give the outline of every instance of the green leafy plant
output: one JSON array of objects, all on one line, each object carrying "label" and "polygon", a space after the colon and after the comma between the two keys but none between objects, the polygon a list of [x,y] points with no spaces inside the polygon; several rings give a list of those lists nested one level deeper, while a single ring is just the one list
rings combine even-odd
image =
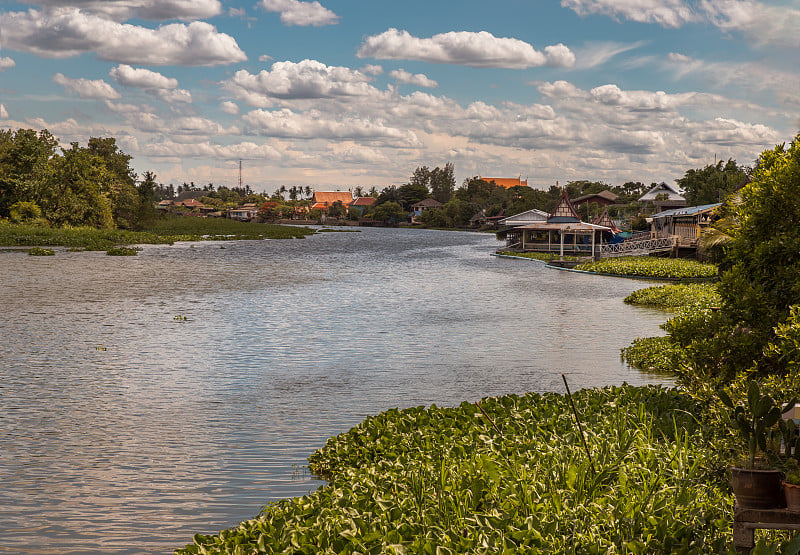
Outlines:
[{"label": "green leafy plant", "polygon": [[684,259],[675,259],[655,257],[620,257],[603,259],[596,261],[577,265],[575,269],[579,270],[612,275],[648,278],[663,280],[702,279],[715,279],[719,272],[715,265]]},{"label": "green leafy plant", "polygon": [[28,250],[28,254],[32,256],[52,256],[56,253],[51,249],[35,247]]},{"label": "green leafy plant", "polygon": [[733,411],[731,417],[731,422],[744,442],[747,454],[747,468],[753,469],[759,448],[765,455],[769,454],[768,440],[770,436],[770,429],[774,427],[780,419],[782,414],[796,404],[794,399],[783,408],[768,394],[762,395],[758,382],[752,379],[748,385],[746,404],[742,403],[735,404],[729,395],[723,390],[719,390],[719,397],[723,404]]},{"label": "green leafy plant", "polygon": [[140,247],[112,247],[107,250],[106,254],[110,256],[134,256],[138,255],[138,252],[142,250]]}]

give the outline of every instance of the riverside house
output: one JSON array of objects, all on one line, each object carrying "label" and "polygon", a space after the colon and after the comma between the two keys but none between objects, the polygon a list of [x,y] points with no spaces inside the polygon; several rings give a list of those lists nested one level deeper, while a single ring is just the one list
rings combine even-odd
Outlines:
[{"label": "riverside house", "polygon": [[441,208],[443,204],[435,199],[431,198],[428,198],[423,200],[412,205],[411,206],[412,211],[409,215],[412,224],[416,222],[416,218],[420,216],[424,211],[428,210]]},{"label": "riverside house", "polygon": [[677,236],[680,247],[691,248],[696,248],[698,238],[706,227],[714,221],[718,209],[723,203],[678,208],[662,211],[647,219],[651,224],[651,238],[659,238]]},{"label": "riverside house", "polygon": [[610,242],[615,233],[612,227],[581,221],[569,198],[568,193],[564,190],[555,208],[544,220],[512,228],[515,234],[506,234],[507,247],[503,250],[515,250],[519,252],[536,252],[558,254],[560,258],[566,255],[596,257],[599,246]]}]

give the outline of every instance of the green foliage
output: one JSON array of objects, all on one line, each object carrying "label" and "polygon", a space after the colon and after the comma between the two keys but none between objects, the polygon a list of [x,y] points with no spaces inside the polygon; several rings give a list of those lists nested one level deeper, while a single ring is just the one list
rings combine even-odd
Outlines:
[{"label": "green foliage", "polygon": [[33,220],[38,220],[43,216],[40,208],[37,204],[33,202],[19,201],[10,206],[9,213],[9,220],[15,223],[22,223],[29,222]]},{"label": "green foliage", "polygon": [[51,249],[36,247],[34,247],[28,250],[28,254],[32,256],[52,256],[56,253]]},{"label": "green foliage", "polygon": [[730,159],[726,162],[721,160],[714,165],[708,165],[702,169],[691,169],[686,172],[684,177],[676,180],[677,184],[683,191],[688,205],[693,206],[717,203],[722,201],[747,179],[747,168],[739,167],[734,160]]},{"label": "green foliage", "polygon": [[721,298],[716,289],[716,285],[709,283],[691,283],[687,284],[670,284],[645,288],[634,291],[624,299],[624,303],[640,306],[659,308],[665,310],[674,310],[679,308],[690,307],[710,308],[721,305]]},{"label": "green foliage", "polygon": [[106,254],[110,256],[136,256],[142,249],[138,247],[114,247],[107,250]]},{"label": "green foliage", "polygon": [[[760,345],[767,345],[773,338],[773,329],[787,319],[792,305],[800,304],[800,229],[795,223],[800,220],[800,135],[798,135],[788,149],[781,145],[763,153],[753,174],[752,182],[741,190],[741,203],[734,208],[734,214],[740,225],[726,252],[729,270],[722,275],[720,289],[724,302],[723,308],[735,324],[750,329]],[[781,371],[780,368],[761,367],[766,371]]]},{"label": "green foliage", "polygon": [[624,361],[636,368],[647,371],[663,373],[673,373],[685,363],[685,352],[668,337],[648,337],[635,339],[630,346],[622,349],[621,355]]},{"label": "green foliage", "polygon": [[606,274],[669,280],[692,279],[713,279],[718,275],[717,267],[713,265],[685,259],[673,259],[653,257],[621,257],[603,259],[593,262],[579,264],[575,269]]},{"label": "green foliage", "polygon": [[388,201],[375,207],[372,213],[372,218],[379,221],[389,223],[395,223],[406,220],[408,213],[399,202]]},{"label": "green foliage", "polygon": [[332,439],[310,458],[312,470],[329,476],[330,483],[309,495],[268,505],[260,516],[214,536],[195,535],[193,543],[178,553],[729,553],[732,504],[712,442],[716,436],[705,434],[701,408],[693,399],[675,390],[627,386],[574,393],[596,472],[592,471],[564,396],[551,393],[483,399],[480,404],[500,433],[472,403],[453,408],[423,407],[389,411],[368,419],[348,432]]},{"label": "green foliage", "polygon": [[746,403],[735,403],[724,389],[719,391],[719,397],[722,403],[732,410],[731,419],[731,424],[738,432],[745,445],[745,449],[748,454],[748,468],[754,468],[756,455],[759,449],[768,455],[768,444],[769,432],[779,421],[782,413],[794,406],[796,398],[789,402],[786,406],[782,407],[768,394],[762,394],[759,384],[756,380],[751,380],[748,384]]}]

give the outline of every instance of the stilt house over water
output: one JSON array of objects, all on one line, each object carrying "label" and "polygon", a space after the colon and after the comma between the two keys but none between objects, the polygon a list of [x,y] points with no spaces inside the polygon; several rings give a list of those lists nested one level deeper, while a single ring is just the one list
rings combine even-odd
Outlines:
[{"label": "stilt house over water", "polygon": [[[615,233],[612,227],[581,221],[570,200],[566,190],[564,190],[554,210],[545,220],[514,228],[512,235],[506,230],[507,246],[506,250],[516,250],[520,252],[537,252],[557,254],[561,257],[565,255],[596,257],[600,245],[606,244],[611,241]],[[516,242],[509,244],[509,237]]]}]

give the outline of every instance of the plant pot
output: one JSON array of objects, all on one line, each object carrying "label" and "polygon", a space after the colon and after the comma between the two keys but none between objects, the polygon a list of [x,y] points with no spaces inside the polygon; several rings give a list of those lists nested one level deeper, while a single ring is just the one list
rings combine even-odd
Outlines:
[{"label": "plant pot", "polygon": [[791,484],[783,482],[787,510],[800,512],[800,485]]},{"label": "plant pot", "polygon": [[783,473],[778,470],[756,470],[732,467],[730,481],[736,500],[737,505],[741,508],[754,509],[772,509],[785,507],[786,501],[782,488]]}]

